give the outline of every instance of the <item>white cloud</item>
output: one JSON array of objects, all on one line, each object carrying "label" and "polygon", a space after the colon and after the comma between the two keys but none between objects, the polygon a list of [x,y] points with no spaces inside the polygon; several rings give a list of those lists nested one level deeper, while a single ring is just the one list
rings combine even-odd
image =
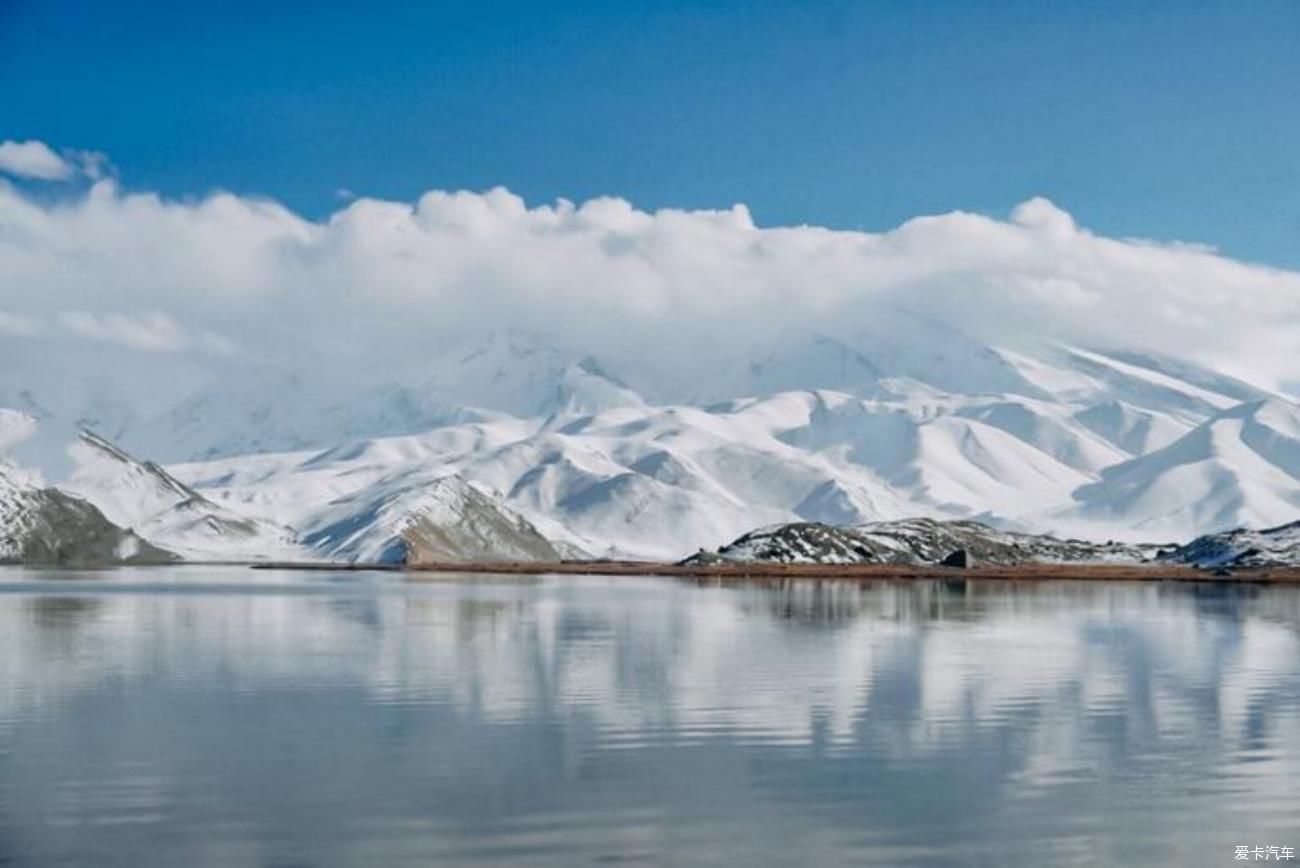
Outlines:
[{"label": "white cloud", "polygon": [[36,140],[22,142],[7,140],[0,143],[0,173],[22,178],[46,181],[68,181],[78,177],[83,177],[93,182],[112,176],[115,170],[105,154],[97,151],[65,149],[61,155],[44,143]]},{"label": "white cloud", "polygon": [[[902,308],[994,343],[1015,343],[1035,336],[1161,352],[1208,363],[1268,385],[1300,379],[1300,274],[1238,262],[1201,247],[1104,238],[1077,226],[1071,215],[1043,198],[1025,202],[1006,221],[961,212],[917,218],[882,234],[812,227],[758,228],[744,206],[718,211],[642,211],[616,197],[529,207],[510,191],[430,192],[413,203],[357,198],[321,222],[307,220],[274,202],[223,194],[179,203],[146,193],[125,193],[112,180],[100,180],[71,202],[49,204],[0,186],[0,311],[0,331],[17,332],[14,323],[56,322],[68,338],[196,358],[236,352],[283,369],[320,370],[344,384],[389,377],[416,380],[436,369],[451,347],[472,343],[489,332],[513,329],[545,334],[564,349],[594,355],[650,392],[706,384],[791,329],[852,336]],[[29,341],[0,343],[0,362],[15,367],[40,364]]]},{"label": "white cloud", "polygon": [[115,174],[115,170],[105,154],[97,151],[83,150],[69,152],[69,156],[75,163],[81,174],[93,181],[97,181]]},{"label": "white cloud", "polygon": [[166,313],[154,312],[133,315],[119,312],[95,313],[78,310],[60,312],[57,317],[60,325],[77,335],[147,352],[176,352],[193,348],[222,352],[232,351],[233,343],[207,333],[191,334]]},{"label": "white cloud", "polygon": [[66,180],[72,177],[75,171],[73,165],[60,156],[45,144],[39,141],[33,140],[22,142],[8,140],[0,143],[0,172],[18,177],[49,181]]}]

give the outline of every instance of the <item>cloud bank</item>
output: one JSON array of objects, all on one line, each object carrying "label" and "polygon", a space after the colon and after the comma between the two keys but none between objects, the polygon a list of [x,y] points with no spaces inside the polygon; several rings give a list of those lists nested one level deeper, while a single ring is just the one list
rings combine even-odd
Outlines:
[{"label": "cloud bank", "polygon": [[[517,330],[544,335],[566,351],[595,355],[621,372],[671,391],[674,383],[697,382],[795,330],[851,338],[896,310],[906,310],[1001,346],[1041,338],[1161,352],[1198,361],[1271,387],[1300,379],[1300,273],[1238,262],[1201,246],[1102,237],[1078,226],[1070,214],[1041,197],[1021,204],[1005,220],[959,212],[917,218],[881,233],[755,225],[747,209],[642,211],[618,197],[530,206],[502,187],[481,193],[431,191],[412,203],[356,197],[323,221],[308,220],[274,201],[223,193],[179,202],[101,179],[53,204],[0,181],[0,361],[12,372],[35,371],[56,355],[63,367],[105,368],[94,347],[111,347],[158,377],[230,363],[311,371],[357,383],[425,376],[450,347],[469,346],[491,332]],[[39,142],[0,144],[0,170],[29,178],[56,179],[84,171]]]}]

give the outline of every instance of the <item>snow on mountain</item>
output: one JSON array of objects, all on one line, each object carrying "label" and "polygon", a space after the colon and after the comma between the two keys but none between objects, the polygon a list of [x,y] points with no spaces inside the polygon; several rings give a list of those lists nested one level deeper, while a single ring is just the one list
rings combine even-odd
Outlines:
[{"label": "snow on mountain", "polygon": [[154,353],[142,353],[108,343],[98,343],[91,347],[71,346],[62,338],[51,335],[40,343],[39,364],[11,365],[24,354],[8,337],[0,347],[0,406],[25,413],[38,423],[38,430],[12,448],[12,458],[24,466],[41,470],[47,479],[59,480],[72,471],[66,447],[82,429],[94,430],[116,442],[135,437],[148,440],[157,416],[184,399],[205,382],[192,361],[169,360],[164,375],[160,376],[159,359]]},{"label": "snow on mountain", "polygon": [[[716,396],[724,398],[740,394],[762,395],[813,388],[849,393],[863,397],[897,397],[901,389],[920,388],[946,394],[1012,394],[1045,399],[1050,396],[1025,375],[1019,364],[1002,351],[977,340],[924,313],[902,309],[881,312],[871,325],[853,329],[843,335],[783,333],[772,348],[756,348],[753,359],[742,371],[712,371],[704,382],[724,384],[731,392]],[[678,388],[677,395],[699,393],[704,383],[697,383],[694,390]]]},{"label": "snow on mountain", "polygon": [[1079,419],[1074,405],[1008,395],[976,396],[931,395],[911,400],[860,400],[831,393],[819,393],[807,421],[784,431],[780,436],[791,444],[829,456],[838,463],[867,467],[902,495],[903,502],[954,515],[992,514],[1006,520],[1033,519],[1068,501],[1073,490],[1096,479],[1103,469],[1128,459],[1130,454]]},{"label": "snow on mountain", "polygon": [[746,534],[713,552],[701,552],[687,560],[692,563],[730,562],[938,564],[957,552],[977,564],[1141,562],[1154,553],[1149,547],[1059,539],[1054,537],[1001,531],[974,521],[939,521],[924,518],[872,523],[856,526],[830,526],[819,523],[794,523],[762,528]]},{"label": "snow on mountain", "polygon": [[645,400],[616,377],[606,372],[595,358],[587,357],[564,368],[558,376],[558,383],[549,402],[543,404],[541,408],[553,415],[562,416],[593,412],[620,407],[645,407]]},{"label": "snow on mountain", "polygon": [[71,448],[76,469],[72,477],[61,488],[94,504],[114,523],[131,529],[152,542],[189,559],[242,560],[302,556],[291,530],[266,521],[242,515],[213,503],[152,462],[139,462],[104,439],[84,431]]},{"label": "snow on mountain", "polygon": [[[302,506],[348,497],[394,474],[457,475],[495,493],[553,540],[601,555],[675,559],[692,550],[715,547],[758,526],[805,521],[849,525],[914,516],[980,520],[1012,528],[1075,534],[1094,539],[1183,539],[1242,520],[1276,524],[1295,515],[1295,482],[1281,477],[1247,487],[1239,509],[1212,509],[1190,497],[1175,466],[1153,473],[1154,497],[1130,497],[1132,451],[1169,439],[1145,458],[1182,449],[1202,426],[1233,418],[1239,397],[1264,393],[1203,371],[1184,382],[1150,359],[1113,359],[1096,352],[1054,347],[1031,362],[1012,352],[998,358],[1024,372],[1025,392],[1060,388],[1062,398],[1008,393],[958,394],[895,379],[877,382],[874,397],[825,390],[789,392],[696,406],[654,406],[600,372],[594,401],[556,401],[542,418],[500,417],[446,425],[422,434],[358,440],[324,451],[258,456],[178,466],[174,472],[214,501],[261,512],[289,525],[303,526]],[[1246,439],[1281,456],[1300,441],[1290,428],[1250,427]],[[1266,398],[1249,405],[1273,407],[1260,419],[1295,410],[1280,398]]]},{"label": "snow on mountain", "polygon": [[1126,459],[1130,454],[1114,443],[1079,422],[1076,417],[1063,415],[1059,408],[1048,403],[1030,399],[1015,401],[1006,400],[972,403],[955,410],[954,416],[975,420],[998,429],[1047,454],[1057,461],[1083,474],[1093,474],[1112,464]]},{"label": "snow on mountain", "polygon": [[328,559],[359,562],[414,564],[426,562],[509,560],[559,561],[560,553],[530,523],[456,476],[429,478],[428,474],[416,472],[391,475],[331,504],[303,528],[303,543]]},{"label": "snow on mountain", "polygon": [[561,382],[569,369],[580,360],[551,345],[541,336],[514,331],[491,333],[483,341],[456,348],[450,353],[444,352],[421,387],[429,393],[439,395],[449,402],[486,407],[523,417],[543,416],[555,410]]},{"label": "snow on mountain", "polygon": [[1200,531],[1277,524],[1300,514],[1300,406],[1276,399],[1247,402],[1223,411],[1165,447],[1102,470],[1097,481],[1079,488],[1074,495],[1075,505],[1061,513],[1061,518],[1110,526],[1121,525],[1130,539],[1136,535],[1186,538]]},{"label": "snow on mountain", "polygon": [[[639,382],[640,372],[613,372],[601,361],[552,348],[543,337],[508,332],[460,347],[432,347],[427,376],[340,394],[335,386],[294,375],[264,376],[253,367],[219,387],[202,389],[145,424],[122,417],[125,444],[169,465],[125,464],[104,449],[67,484],[119,519],[193,556],[292,547],[284,528],[320,529],[323,511],[385,499],[396,481],[458,477],[501,500],[561,549],[602,555],[674,559],[699,548],[713,548],[758,526],[806,522],[852,525],[909,517],[980,520],[1000,527],[1102,538],[1184,539],[1241,524],[1268,526],[1293,520],[1300,506],[1294,456],[1300,442],[1290,401],[1239,380],[1156,355],[1049,344],[993,347],[914,314],[899,314],[857,334],[784,334],[774,347],[756,348],[750,365],[677,381]],[[252,522],[252,535],[230,533],[231,523]]]},{"label": "snow on mountain", "polygon": [[1143,410],[1120,400],[1114,400],[1092,405],[1076,412],[1073,417],[1079,424],[1130,456],[1138,456],[1167,445],[1186,433],[1193,426],[1173,419],[1164,414]]},{"label": "snow on mountain", "polygon": [[52,564],[163,563],[175,560],[175,555],[155,547],[130,530],[115,525],[90,503],[57,490],[41,487],[39,475],[0,460],[0,563]]},{"label": "snow on mountain", "polygon": [[[695,408],[650,408],[645,406],[566,416],[567,423],[475,423],[438,429],[425,435],[369,440],[315,454],[297,453],[176,466],[175,473],[217,502],[258,509],[282,522],[303,527],[302,505],[341,498],[402,470],[461,476],[503,496],[506,505],[528,517],[546,536],[596,554],[674,557],[705,541],[734,537],[759,522],[798,518],[792,509],[822,485],[837,485],[849,493],[851,503],[897,507],[887,489],[866,472],[837,468],[778,439],[767,425],[790,426],[786,411],[764,419],[762,407],[717,415]],[[797,410],[803,400],[777,396],[782,411]]]},{"label": "snow on mountain", "polygon": [[1261,530],[1238,529],[1199,537],[1189,543],[1162,555],[1160,559],[1171,562],[1191,564],[1208,568],[1288,566],[1300,565],[1300,521]]},{"label": "snow on mountain", "polygon": [[[114,521],[191,560],[334,560],[354,562],[408,563],[424,560],[502,559],[558,559],[561,555],[532,525],[458,477],[432,474],[413,468],[381,476],[363,485],[313,486],[309,481],[294,499],[293,527],[258,517],[256,506],[274,507],[274,500],[237,503],[233,507],[216,503],[153,462],[140,462],[104,439],[85,431],[71,449],[77,469],[63,488],[92,502]],[[302,476],[311,477],[313,466],[360,456],[354,450],[321,453],[304,462]],[[389,467],[394,461],[390,460],[374,466]]]},{"label": "snow on mountain", "polygon": [[362,437],[409,434],[449,424],[499,417],[503,414],[446,402],[439,394],[417,386],[386,383],[340,395],[334,384],[318,382],[302,375],[252,370],[193,395],[158,418],[128,433],[127,439],[135,450],[169,460],[209,459],[216,457],[319,448]]},{"label": "snow on mountain", "polygon": [[0,562],[19,560],[22,553],[24,539],[30,521],[28,517],[34,508],[34,496],[39,487],[37,480],[30,474],[24,473],[14,466],[5,462],[0,462]]},{"label": "snow on mountain", "polygon": [[0,408],[0,456],[8,455],[15,446],[30,439],[38,432],[38,422],[31,414],[22,411],[6,408]]},{"label": "snow on mountain", "polygon": [[351,440],[418,433],[446,425],[510,416],[531,419],[640,404],[710,406],[747,396],[766,397],[789,391],[826,390],[905,406],[929,398],[1006,396],[1012,403],[1034,400],[1086,414],[1115,401],[1137,413],[1152,413],[1157,428],[1146,442],[1126,425],[1103,418],[1091,421],[1094,432],[1106,440],[1109,426],[1129,440],[1119,446],[1133,454],[1161,445],[1222,409],[1269,394],[1239,381],[1157,356],[1101,352],[1046,343],[1014,349],[990,346],[916,313],[897,312],[849,336],[788,332],[772,346],[755,346],[749,364],[732,370],[725,363],[705,371],[683,361],[679,376],[616,370],[602,360],[556,348],[543,336],[506,330],[458,345],[431,346],[426,372],[390,382],[341,383],[309,370],[293,372],[261,367],[249,361],[228,362],[181,400],[163,400],[164,409],[154,412],[136,408],[148,372],[91,389],[70,388],[64,393],[59,377],[36,392],[0,384],[0,405],[26,409],[65,440],[79,428],[94,429],[133,452],[168,462],[258,453],[320,449]]},{"label": "snow on mountain", "polygon": [[43,407],[36,412],[57,446],[31,456],[47,466],[61,468],[63,444],[83,429],[105,432],[108,439],[136,453],[169,463],[262,453],[321,449],[357,439],[414,434],[449,425],[518,417],[528,418],[642,404],[642,398],[592,358],[561,353],[533,336],[510,333],[490,336],[485,342],[461,348],[441,348],[430,356],[430,374],[410,381],[371,383],[347,388],[310,371],[290,372],[243,364],[223,369],[213,381],[153,416],[125,415],[103,394],[86,404],[64,401],[55,409]]},{"label": "snow on mountain", "polygon": [[1193,423],[1240,402],[1275,397],[1271,392],[1233,378],[1186,363],[1149,354],[1113,351],[1108,352],[1049,343],[1029,350],[1010,351],[1000,348],[996,353],[1011,363],[1032,383],[1056,402],[1088,407],[1113,401],[1120,401],[1141,409],[1166,415],[1173,419]]}]

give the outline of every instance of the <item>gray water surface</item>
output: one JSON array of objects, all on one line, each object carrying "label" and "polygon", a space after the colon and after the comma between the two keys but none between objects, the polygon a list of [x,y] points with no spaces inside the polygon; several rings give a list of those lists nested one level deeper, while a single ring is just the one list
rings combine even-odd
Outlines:
[{"label": "gray water surface", "polygon": [[1300,590],[1221,586],[961,583],[794,584],[770,587],[702,587],[670,579],[485,577],[415,582],[394,574],[298,573],[195,567],[80,574],[0,569],[0,866],[198,866],[613,865],[1235,865],[1235,846],[1300,848]]}]

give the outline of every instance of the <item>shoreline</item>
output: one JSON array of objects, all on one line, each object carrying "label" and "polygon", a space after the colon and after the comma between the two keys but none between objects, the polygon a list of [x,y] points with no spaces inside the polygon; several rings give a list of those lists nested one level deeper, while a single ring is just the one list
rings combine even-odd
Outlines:
[{"label": "shoreline", "polygon": [[661,576],[716,580],[720,582],[800,579],[846,581],[905,580],[1091,581],[1180,582],[1240,584],[1300,584],[1300,567],[1254,567],[1217,570],[1180,565],[1148,564],[1025,564],[1009,566],[986,565],[963,568],[922,565],[888,564],[833,564],[741,563],[693,565],[659,562],[621,561],[498,562],[480,561],[472,562],[429,562],[403,565],[379,564],[292,562],[269,562],[249,564],[252,568],[321,571],[387,571],[412,575],[457,573],[523,575]]}]

